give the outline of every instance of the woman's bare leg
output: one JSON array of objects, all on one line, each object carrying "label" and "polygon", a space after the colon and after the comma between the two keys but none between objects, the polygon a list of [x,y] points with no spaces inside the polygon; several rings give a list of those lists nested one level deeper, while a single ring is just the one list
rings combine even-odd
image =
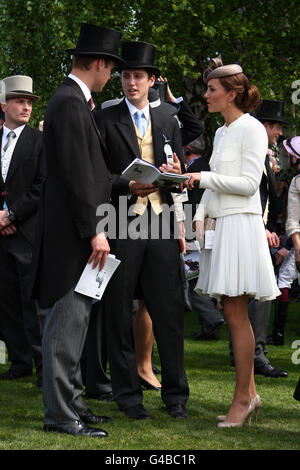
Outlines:
[{"label": "woman's bare leg", "polygon": [[152,365],[152,352],[154,341],[154,336],[152,326],[152,321],[143,301],[139,299],[139,307],[133,322],[133,328],[135,344],[136,358],[137,366],[139,375],[153,386],[160,387],[160,383],[153,372]]},{"label": "woman's bare leg", "polygon": [[256,394],[254,378],[254,369],[253,365],[254,361],[255,341],[251,325],[248,316],[248,299],[246,295],[238,297],[224,297],[223,306],[224,304],[224,315],[229,326],[232,338],[234,356],[236,371],[236,385],[232,404],[227,415],[226,421],[233,422],[240,422],[243,418],[249,406],[251,400]]}]

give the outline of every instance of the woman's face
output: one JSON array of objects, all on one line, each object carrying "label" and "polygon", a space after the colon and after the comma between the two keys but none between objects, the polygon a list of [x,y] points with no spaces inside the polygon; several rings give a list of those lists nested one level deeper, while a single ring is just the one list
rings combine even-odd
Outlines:
[{"label": "woman's face", "polygon": [[221,84],[218,78],[213,79],[209,80],[206,92],[204,96],[207,101],[208,111],[211,113],[227,111],[229,103],[233,101],[233,91],[226,91],[224,87]]}]

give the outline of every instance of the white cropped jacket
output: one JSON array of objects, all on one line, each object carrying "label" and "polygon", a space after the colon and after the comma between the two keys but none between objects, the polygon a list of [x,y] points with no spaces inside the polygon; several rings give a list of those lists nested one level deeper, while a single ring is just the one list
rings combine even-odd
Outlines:
[{"label": "white cropped jacket", "polygon": [[202,220],[206,217],[216,218],[232,214],[243,213],[262,214],[259,186],[261,181],[268,145],[268,140],[265,128],[258,120],[247,113],[241,116],[228,126],[224,125],[217,130],[215,136],[212,155],[209,162],[211,170],[210,172],[205,171],[201,172],[200,188],[206,188],[193,220]]}]

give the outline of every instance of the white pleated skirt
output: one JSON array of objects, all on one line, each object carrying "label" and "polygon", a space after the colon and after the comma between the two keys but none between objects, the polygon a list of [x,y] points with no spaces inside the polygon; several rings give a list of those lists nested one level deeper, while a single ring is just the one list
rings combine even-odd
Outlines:
[{"label": "white pleated skirt", "polygon": [[222,217],[216,219],[215,235],[212,249],[202,249],[200,257],[199,276],[195,289],[196,292],[215,298],[220,301],[222,296],[228,296],[233,297],[245,294],[260,301],[272,300],[281,294],[276,282],[273,266],[265,232],[262,216],[254,214],[235,214]]}]

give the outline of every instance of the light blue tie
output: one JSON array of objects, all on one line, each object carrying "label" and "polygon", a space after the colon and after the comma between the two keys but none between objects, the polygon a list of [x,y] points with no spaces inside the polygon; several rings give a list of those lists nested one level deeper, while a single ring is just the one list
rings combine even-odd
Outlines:
[{"label": "light blue tie", "polygon": [[140,133],[143,139],[146,131],[146,119],[143,112],[139,111],[136,111],[134,114],[134,119],[136,126]]}]

